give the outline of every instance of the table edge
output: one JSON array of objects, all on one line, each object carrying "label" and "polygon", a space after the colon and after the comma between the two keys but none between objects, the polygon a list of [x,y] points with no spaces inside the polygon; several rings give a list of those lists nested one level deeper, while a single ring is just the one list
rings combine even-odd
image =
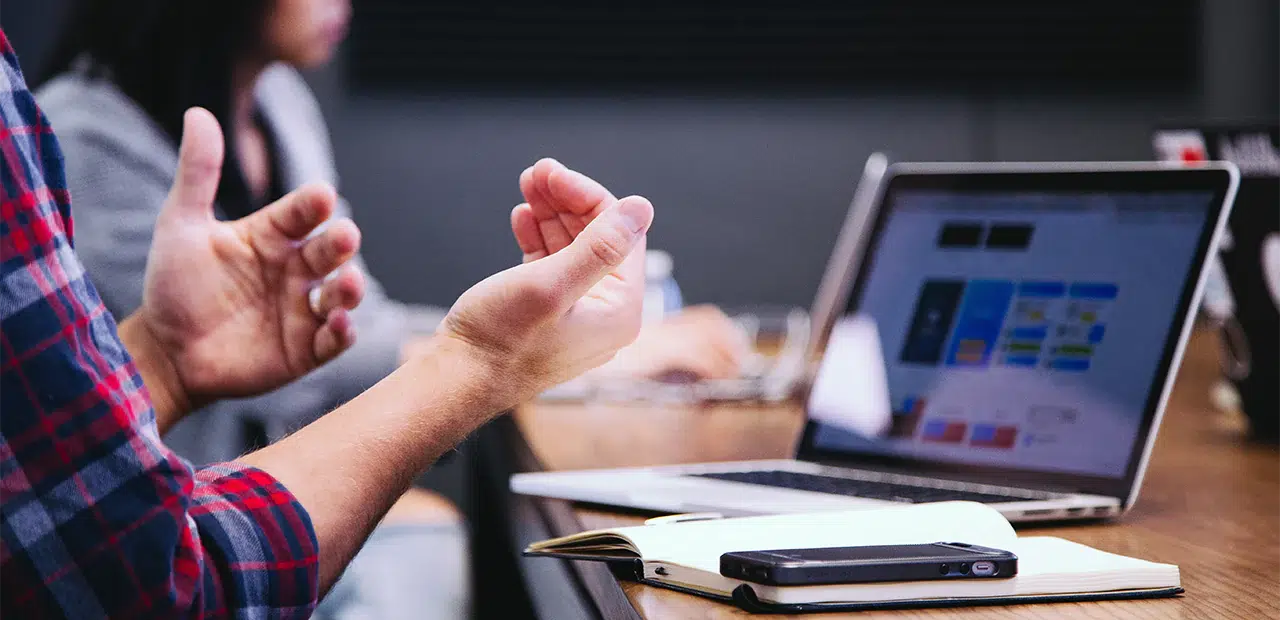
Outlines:
[{"label": "table edge", "polygon": [[[589,595],[591,605],[600,618],[624,618],[628,620],[642,620],[642,616],[632,603],[608,564],[604,562],[560,560],[556,561],[565,563],[570,573],[578,582],[579,589]],[[553,537],[567,536],[581,532],[586,528],[576,515],[572,503],[565,500],[527,495],[526,500],[530,501]],[[515,465],[521,472],[536,472],[545,470],[512,417],[508,416],[504,429],[507,441],[513,452]]]}]

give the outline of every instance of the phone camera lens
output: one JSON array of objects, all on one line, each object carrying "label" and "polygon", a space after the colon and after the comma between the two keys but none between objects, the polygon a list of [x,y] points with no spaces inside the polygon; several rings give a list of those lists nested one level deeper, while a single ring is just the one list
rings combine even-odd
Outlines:
[{"label": "phone camera lens", "polygon": [[950,566],[944,563],[940,565],[939,570],[941,575],[946,575],[950,573]]},{"label": "phone camera lens", "polygon": [[969,563],[961,563],[959,566],[960,574],[969,574],[970,568]]}]

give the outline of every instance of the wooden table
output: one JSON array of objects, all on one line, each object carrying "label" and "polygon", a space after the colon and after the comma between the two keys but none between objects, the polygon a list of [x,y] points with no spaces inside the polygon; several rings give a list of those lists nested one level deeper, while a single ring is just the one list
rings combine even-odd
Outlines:
[{"label": "wooden table", "polygon": [[[1177,599],[858,613],[860,619],[925,617],[1040,618],[1280,618],[1280,456],[1275,449],[1246,443],[1241,427],[1213,410],[1208,401],[1209,386],[1217,371],[1213,344],[1208,335],[1198,334],[1192,342],[1163,424],[1139,501],[1131,512],[1116,522],[1035,528],[1035,535],[1058,536],[1116,553],[1179,565],[1187,595]],[[696,409],[631,406],[583,406],[539,404],[516,411],[515,424],[533,456],[547,470],[661,464],[788,456],[804,421],[799,407],[722,406]],[[604,617],[684,618],[756,618],[729,605],[630,581],[617,581],[602,564],[568,561],[566,574],[575,575],[595,612]],[[641,515],[538,499],[553,536],[580,530],[641,523]]]}]

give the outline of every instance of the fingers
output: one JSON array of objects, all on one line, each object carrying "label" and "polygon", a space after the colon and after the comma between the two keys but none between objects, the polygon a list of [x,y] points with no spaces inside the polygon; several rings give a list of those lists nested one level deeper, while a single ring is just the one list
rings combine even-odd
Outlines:
[{"label": "fingers", "polygon": [[184,113],[182,134],[177,171],[164,209],[173,214],[185,217],[212,217],[212,210],[219,183],[224,154],[223,136],[218,122],[210,112],[201,108],[191,108]]},{"label": "fingers", "polygon": [[670,366],[654,373],[650,378],[659,378],[678,373],[690,375],[696,380],[717,380],[734,378],[738,376],[737,366],[720,357],[691,352],[688,356],[681,359],[673,360]]},{"label": "fingers", "polygon": [[521,192],[525,197],[544,248],[549,253],[553,253],[567,246],[572,240],[572,236],[560,221],[553,203],[544,186],[547,172],[560,164],[552,159],[544,158],[522,172],[520,179]]},{"label": "fingers", "polygon": [[703,328],[691,330],[683,329],[681,337],[686,346],[680,350],[681,355],[674,357],[673,364],[676,368],[690,371],[701,379],[728,379],[740,376],[744,357],[741,350],[736,347],[731,335],[714,329]]},{"label": "fingers", "polygon": [[553,217],[555,211],[550,203],[551,198],[545,187],[546,178],[551,169],[561,165],[556,160],[549,158],[543,158],[522,172],[520,179],[520,189],[526,200],[531,206],[535,215],[540,219],[547,219]]},{"label": "fingers", "polygon": [[316,291],[316,299],[313,305],[313,311],[317,316],[326,317],[335,309],[353,310],[357,307],[362,299],[366,289],[364,277],[361,271],[354,266],[348,265],[337,272],[335,276],[324,281]]},{"label": "fingers", "polygon": [[634,250],[642,247],[645,234],[653,221],[653,206],[645,198],[633,196],[617,202],[593,220],[569,246],[539,262],[561,286],[566,305],[570,305],[582,296],[610,272],[615,272],[628,281],[643,286],[643,256]]},{"label": "fingers", "polygon": [[522,173],[520,181],[521,190],[529,204],[547,253],[555,253],[568,246],[593,218],[616,200],[604,186],[584,175],[568,168],[554,159],[544,158]]},{"label": "fingers", "polygon": [[312,310],[317,316],[325,318],[314,336],[314,353],[317,364],[324,364],[352,346],[356,338],[355,328],[349,312],[358,306],[363,297],[366,287],[363,274],[353,266],[348,266],[324,282],[317,291],[317,299],[313,305]]},{"label": "fingers", "polygon": [[539,219],[546,219],[557,213],[570,213],[578,215],[596,214],[613,202],[614,196],[600,183],[581,173],[571,169],[552,158],[543,158],[522,173],[520,184],[523,193]]},{"label": "fingers", "polygon": [[631,355],[639,359],[638,365],[650,378],[660,378],[675,373],[690,375],[700,380],[734,378],[740,376],[744,360],[750,349],[750,345],[742,331],[721,311],[714,306],[692,306],[661,322],[642,329]]},{"label": "fingers", "polygon": [[728,379],[740,376],[744,358],[744,352],[735,346],[733,342],[714,337],[708,337],[707,348],[701,353],[705,358],[704,379]]},{"label": "fingers", "polygon": [[569,234],[571,238],[576,238],[585,228],[587,224],[583,217],[570,214],[560,214],[559,217],[561,223]]},{"label": "fingers", "polygon": [[[558,207],[577,215],[596,215],[615,200],[614,196],[601,184],[583,174],[568,168],[556,162],[556,166],[550,166],[544,182],[547,192]],[[535,177],[537,171],[535,166]]]},{"label": "fingers", "polygon": [[354,325],[347,310],[340,308],[335,308],[328,313],[324,323],[317,331],[313,342],[315,358],[319,364],[328,362],[349,348],[354,344],[356,337]]},{"label": "fingers", "polygon": [[705,336],[707,343],[706,347],[710,355],[714,355],[718,361],[718,374],[714,378],[729,378],[739,376],[747,360],[755,349],[746,332],[715,306],[696,306],[685,311],[694,313],[692,327]]},{"label": "fingers", "polygon": [[540,233],[545,243],[546,248],[549,253],[554,253],[558,252],[571,244],[574,237],[570,233],[567,228],[558,216],[554,215],[547,219],[537,219],[537,225]]},{"label": "fingers", "polygon": [[676,315],[667,320],[667,324],[677,325],[701,335],[707,341],[706,346],[713,349],[737,366],[741,366],[754,349],[750,338],[746,332],[717,306],[708,304],[701,304],[685,308]]},{"label": "fingers", "polygon": [[251,226],[255,232],[268,238],[274,238],[289,241],[296,241],[304,239],[331,217],[336,207],[337,195],[333,188],[326,183],[315,183],[303,186],[246,218],[246,225]]},{"label": "fingers", "polygon": [[523,203],[514,208],[511,214],[511,227],[517,243],[523,255],[523,262],[530,262],[544,257],[548,254],[536,219],[529,204]]},{"label": "fingers", "polygon": [[361,236],[359,230],[351,219],[341,218],[331,222],[322,233],[306,241],[301,249],[302,258],[312,278],[322,278],[351,259],[359,249]]}]

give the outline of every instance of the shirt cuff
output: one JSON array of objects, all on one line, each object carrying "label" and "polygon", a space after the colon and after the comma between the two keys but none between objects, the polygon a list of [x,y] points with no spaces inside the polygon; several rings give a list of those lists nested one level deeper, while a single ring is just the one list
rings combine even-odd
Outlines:
[{"label": "shirt cuff", "polygon": [[235,463],[222,463],[197,470],[189,514],[201,538],[206,558],[213,565],[204,571],[206,597],[204,610],[217,617],[236,617],[305,618],[310,616],[316,604],[318,593],[318,543],[309,515],[293,495],[277,480],[262,470]]}]

